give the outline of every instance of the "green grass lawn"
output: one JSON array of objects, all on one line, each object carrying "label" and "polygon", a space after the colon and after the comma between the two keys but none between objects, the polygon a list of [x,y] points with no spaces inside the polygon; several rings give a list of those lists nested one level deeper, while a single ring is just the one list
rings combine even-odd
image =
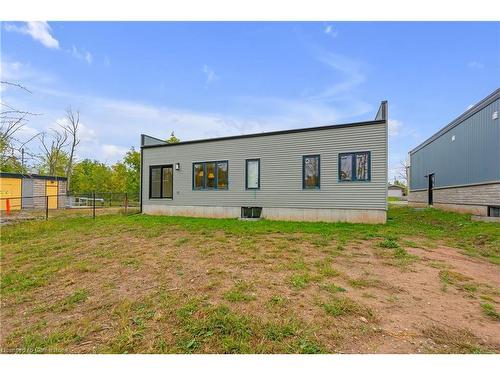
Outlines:
[{"label": "green grass lawn", "polygon": [[424,241],[440,241],[445,244],[461,249],[469,255],[487,258],[491,263],[500,264],[500,226],[496,223],[475,222],[470,220],[470,215],[447,212],[436,209],[415,209],[404,207],[389,207],[386,225],[337,223],[286,222],[282,221],[242,221],[234,219],[217,219],[137,215],[126,216],[118,215],[98,217],[95,221],[88,217],[33,222],[10,226],[2,230],[2,240],[5,244],[53,232],[70,230],[84,234],[127,230],[139,232],[143,235],[153,237],[169,226],[193,232],[214,232],[221,231],[232,234],[298,233],[319,234],[326,240],[333,238],[340,242],[345,242],[375,238],[387,239],[415,238]]},{"label": "green grass lawn", "polygon": [[[32,221],[3,227],[1,235],[2,350],[18,352],[129,352],[180,353],[203,352],[314,353],[355,350],[357,344],[352,337],[365,337],[367,342],[380,340],[378,322],[382,317],[375,311],[383,307],[370,305],[382,300],[387,307],[406,296],[405,288],[382,280],[386,271],[394,272],[403,281],[421,260],[407,252],[406,248],[434,248],[441,245],[453,247],[464,254],[496,265],[500,263],[500,228],[498,224],[471,221],[469,216],[432,209],[416,210],[405,207],[390,207],[387,225],[254,221],[135,215],[119,215],[99,216],[94,220],[88,217],[55,218],[48,221]],[[497,292],[484,286],[467,289],[468,297],[485,298],[476,310],[483,319],[498,319],[495,307]],[[456,352],[492,351],[477,341],[468,341],[467,350],[458,348]],[[435,270],[436,293],[442,293],[443,273]],[[465,293],[463,284],[449,282],[450,286]]]}]

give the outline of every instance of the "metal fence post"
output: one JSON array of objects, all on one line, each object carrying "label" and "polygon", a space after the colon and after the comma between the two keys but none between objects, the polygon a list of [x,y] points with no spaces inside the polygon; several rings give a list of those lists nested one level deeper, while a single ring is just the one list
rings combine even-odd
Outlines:
[{"label": "metal fence post", "polygon": [[125,215],[127,215],[128,201],[128,195],[129,194],[125,193]]},{"label": "metal fence post", "polygon": [[95,219],[95,213],[96,205],[95,196],[95,192],[93,192],[93,219]]},{"label": "metal fence post", "polygon": [[46,199],[46,220],[48,220],[49,208],[49,197],[47,194]]}]

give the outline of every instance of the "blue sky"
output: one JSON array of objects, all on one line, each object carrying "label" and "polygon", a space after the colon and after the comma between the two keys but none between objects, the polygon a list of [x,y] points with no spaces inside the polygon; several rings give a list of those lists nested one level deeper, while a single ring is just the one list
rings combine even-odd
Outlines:
[{"label": "blue sky", "polygon": [[381,100],[389,100],[390,126],[389,164],[392,174],[407,152],[476,102],[500,86],[500,23],[403,22],[397,23],[371,22],[298,22],[253,23],[115,22],[55,22],[43,23],[3,22],[1,26],[1,79],[22,83],[32,91],[32,95],[10,88],[2,90],[2,101],[23,109],[43,114],[32,119],[21,136],[49,129],[64,117],[65,109],[70,106],[80,110],[83,127],[78,158],[92,158],[111,163],[119,159],[130,146],[138,146],[141,132],[165,139],[172,131],[183,140],[357,121],[373,119]]}]

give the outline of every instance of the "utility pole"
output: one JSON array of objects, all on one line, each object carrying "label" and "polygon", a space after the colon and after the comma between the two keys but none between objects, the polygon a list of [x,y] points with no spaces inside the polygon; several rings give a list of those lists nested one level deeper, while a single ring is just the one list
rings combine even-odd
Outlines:
[{"label": "utility pole", "polygon": [[21,165],[24,170],[24,148],[22,148],[21,151]]}]

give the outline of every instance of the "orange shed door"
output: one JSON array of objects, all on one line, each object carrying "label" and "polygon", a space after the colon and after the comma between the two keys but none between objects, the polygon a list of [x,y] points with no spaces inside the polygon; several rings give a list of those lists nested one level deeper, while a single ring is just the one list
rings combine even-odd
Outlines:
[{"label": "orange shed door", "polygon": [[46,185],[46,194],[48,197],[48,208],[51,209],[57,209],[58,205],[58,196],[57,198],[58,190],[58,182],[54,180],[47,180]]}]

